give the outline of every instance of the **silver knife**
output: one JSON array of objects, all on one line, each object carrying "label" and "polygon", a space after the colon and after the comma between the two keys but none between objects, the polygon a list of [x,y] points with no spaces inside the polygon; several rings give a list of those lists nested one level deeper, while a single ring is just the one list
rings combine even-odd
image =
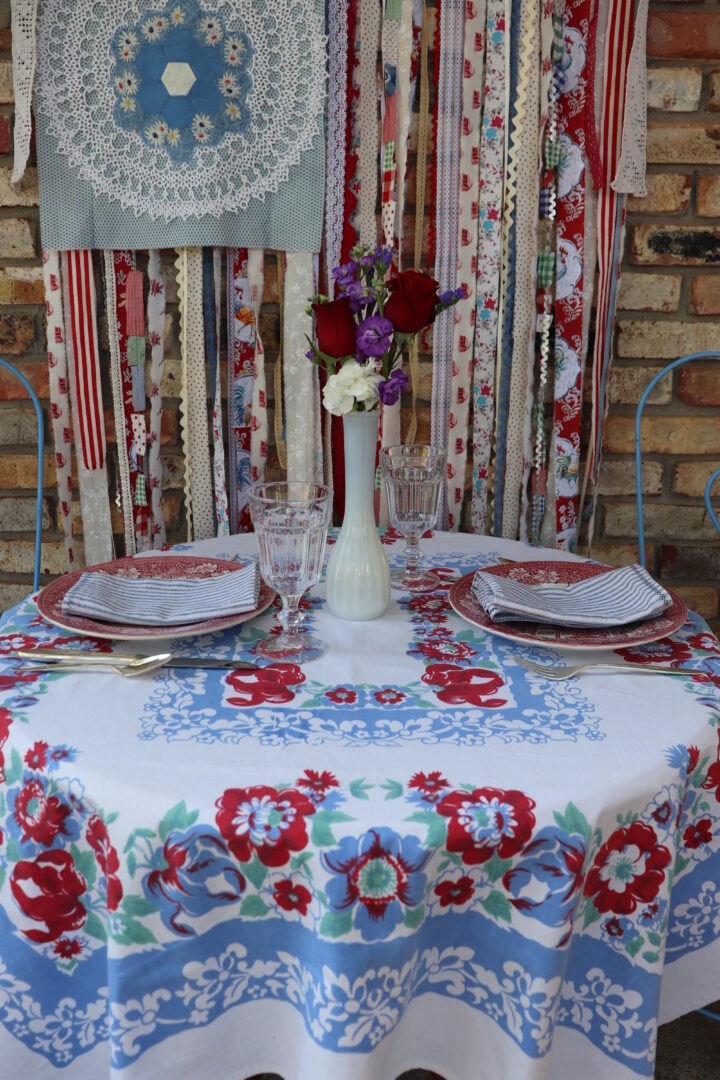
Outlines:
[{"label": "silver knife", "polygon": [[[60,667],[63,661],[69,661],[74,664],[104,666],[119,664],[126,664],[142,658],[139,654],[103,653],[86,652],[81,650],[47,649],[23,649],[14,654],[10,654],[9,658],[57,663]],[[198,656],[170,656],[162,666],[171,667],[212,668],[228,668],[244,670],[257,670],[258,664],[240,660]]]}]

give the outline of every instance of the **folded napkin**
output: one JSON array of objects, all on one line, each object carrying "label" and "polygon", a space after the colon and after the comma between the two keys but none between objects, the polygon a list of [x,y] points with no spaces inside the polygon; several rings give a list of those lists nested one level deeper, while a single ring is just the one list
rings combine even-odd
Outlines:
[{"label": "folded napkin", "polygon": [[494,622],[528,621],[565,627],[596,628],[619,626],[654,617],[662,613],[672,602],[669,594],[640,565],[632,565],[568,585],[548,584],[529,586],[511,578],[478,571],[473,580],[473,594]]},{"label": "folded napkin", "polygon": [[257,607],[260,579],[257,563],[253,561],[246,566],[208,578],[191,577],[173,578],[134,578],[97,571],[84,572],[61,601],[63,613],[130,625],[170,626],[191,623],[250,611]]}]

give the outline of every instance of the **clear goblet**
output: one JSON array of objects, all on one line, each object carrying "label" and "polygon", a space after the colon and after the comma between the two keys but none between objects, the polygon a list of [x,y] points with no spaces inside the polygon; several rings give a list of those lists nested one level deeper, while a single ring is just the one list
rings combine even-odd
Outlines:
[{"label": "clear goblet", "polygon": [[387,490],[389,513],[393,526],[405,539],[405,568],[391,572],[391,582],[393,587],[416,593],[437,589],[437,577],[418,568],[422,553],[419,546],[419,538],[425,530],[433,527],[438,513],[440,491],[445,475],[446,452],[442,448],[429,445],[400,445],[384,448],[381,452],[381,466]]},{"label": "clear goblet", "polygon": [[326,538],[332,504],[332,491],[326,486],[296,481],[255,484],[249,491],[249,507],[258,543],[260,571],[265,582],[281,596],[282,608],[278,615],[281,632],[265,639],[256,646],[257,654],[269,660],[307,662],[324,655],[325,645],[317,638],[301,630],[302,617],[299,608],[302,595],[321,578]]}]

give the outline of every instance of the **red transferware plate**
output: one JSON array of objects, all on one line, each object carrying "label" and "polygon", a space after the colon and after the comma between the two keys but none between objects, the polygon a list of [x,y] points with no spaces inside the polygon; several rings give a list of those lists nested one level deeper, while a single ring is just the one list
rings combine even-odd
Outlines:
[{"label": "red transferware plate", "polygon": [[[646,644],[670,636],[683,626],[687,617],[687,606],[672,590],[666,590],[672,598],[672,605],[659,616],[620,627],[587,629],[552,626],[531,622],[496,623],[490,619],[472,592],[472,583],[476,571],[472,571],[454,583],[449,592],[449,600],[455,611],[468,622],[500,637],[530,644],[569,649],[605,649]],[[486,572],[516,580],[526,585],[537,585],[549,583],[571,584],[608,572],[612,567],[583,562],[543,561],[527,561],[481,568]]]},{"label": "red transferware plate", "polygon": [[156,639],[179,639],[228,628],[253,619],[268,608],[277,594],[261,580],[257,607],[251,611],[192,623],[161,627],[156,626],[119,624],[62,613],[62,599],[83,573],[99,571],[115,575],[136,578],[165,578],[193,577],[206,578],[238,570],[239,563],[208,557],[167,555],[137,558],[127,557],[66,574],[44,587],[37,596],[36,603],[41,616],[52,625],[93,638],[136,641]]}]

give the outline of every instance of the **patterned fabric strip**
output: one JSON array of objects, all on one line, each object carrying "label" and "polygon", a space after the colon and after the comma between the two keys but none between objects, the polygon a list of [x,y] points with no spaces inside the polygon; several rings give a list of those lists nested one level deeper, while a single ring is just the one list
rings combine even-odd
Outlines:
[{"label": "patterned fabric strip", "polygon": [[538,122],[540,114],[540,55],[539,0],[528,0],[523,6],[521,25],[521,40],[518,77],[518,98],[523,104],[523,111],[518,110],[515,143],[517,148],[516,191],[514,303],[512,311],[512,353],[508,398],[502,526],[502,535],[515,540],[519,535],[525,456],[525,427],[532,408],[532,383],[535,365],[529,363],[529,356],[534,354],[536,311],[535,304],[537,227],[539,195]]},{"label": "patterned fabric strip", "polygon": [[[132,267],[132,252],[116,252],[108,250],[104,252],[105,293],[110,357],[110,370],[118,467],[118,488],[117,503],[123,518],[125,555],[136,554],[135,533],[135,519],[133,506],[136,472],[134,467],[132,476],[130,467],[132,440],[129,418],[132,411],[131,397],[132,385],[124,381],[124,373],[130,374],[127,363],[127,310],[124,303],[121,308],[118,302],[118,285],[116,273],[116,258],[128,259],[128,264]],[[124,366],[121,358],[124,353]]]},{"label": "patterned fabric strip", "polygon": [[576,543],[579,482],[582,394],[582,351],[583,331],[585,207],[585,167],[588,82],[586,63],[590,0],[569,0],[565,9],[564,23],[563,90],[559,102],[559,137],[561,150],[558,172],[557,251],[554,418],[555,511],[557,547],[573,551]]},{"label": "patterned fabric strip", "polygon": [[313,257],[310,253],[286,253],[285,261],[283,329],[285,423],[287,451],[287,475],[289,480],[321,482],[322,472],[322,448],[320,436],[320,407],[317,368],[307,360],[307,338],[312,336],[312,319],[307,313],[307,298],[315,292]]},{"label": "patterned fabric strip", "polygon": [[471,510],[473,532],[484,534],[487,529],[488,478],[494,419],[494,390],[502,243],[502,217],[504,174],[505,84],[505,33],[504,0],[487,0],[487,16],[485,65],[486,71],[484,108],[479,147],[481,186],[479,196],[479,226],[476,289],[477,301],[473,366],[473,484]]},{"label": "patterned fabric strip", "polygon": [[103,421],[101,384],[97,327],[97,304],[91,252],[85,250],[67,252],[67,282],[71,333],[74,361],[74,375],[78,396],[78,408],[77,419],[84,468],[91,470],[99,469],[104,466],[105,452],[105,435]]},{"label": "patterned fabric strip", "polygon": [[378,126],[377,117],[377,61],[380,30],[380,11],[379,0],[359,0],[360,41],[358,82],[360,93],[357,107],[358,137],[358,201],[355,221],[361,244],[374,246],[377,242],[376,204],[378,183],[377,166]]},{"label": "patterned fabric strip", "polygon": [[329,85],[327,118],[325,187],[325,242],[326,278],[329,284],[332,280],[332,269],[340,263],[342,246],[344,215],[347,107],[348,23],[347,0],[327,0],[328,24]]},{"label": "patterned fabric strip", "polygon": [[617,193],[631,193],[638,197],[646,197],[647,89],[647,44],[648,0],[638,0],[634,36],[628,63],[621,150],[616,172],[611,186]]},{"label": "patterned fabric strip", "polygon": [[[84,364],[89,352],[97,358],[99,351],[96,333],[96,299],[91,254],[86,251],[62,253],[63,308],[70,395],[82,519],[85,565],[108,561],[113,558],[113,541],[108,490],[108,478],[104,457],[101,465],[87,467],[83,442],[83,428],[87,437],[88,411],[102,423],[103,414],[99,372],[95,385]],[[104,447],[104,428],[100,427],[102,438],[96,445]],[[85,355],[76,355],[76,342]]]},{"label": "patterned fabric strip", "polygon": [[166,542],[166,532],[162,504],[162,473],[160,457],[162,412],[162,382],[164,362],[165,300],[165,285],[162,273],[159,251],[154,249],[149,251],[148,270],[149,284],[147,306],[147,326],[151,349],[150,379],[151,383],[148,467],[150,482],[152,517],[152,546],[160,549]]},{"label": "patterned fabric strip", "polygon": [[197,540],[214,536],[214,516],[207,416],[207,387],[204,348],[203,313],[203,260],[201,248],[184,248],[179,251],[177,262],[180,309],[182,385],[181,428],[185,461],[185,488],[189,535]]},{"label": "patterned fabric strip", "polygon": [[63,531],[68,569],[73,569],[75,559],[73,537],[72,504],[72,466],[71,458],[72,436],[67,358],[63,312],[60,260],[59,251],[43,251],[42,255],[47,329],[47,355],[49,375],[50,413],[54,445],[58,495],[58,513]]},{"label": "patterned fabric strip", "polygon": [[252,531],[247,492],[251,482],[251,417],[256,340],[256,322],[248,276],[248,249],[228,249],[227,256],[228,384],[230,503],[230,528],[232,533]]},{"label": "patterned fabric strip", "polygon": [[256,328],[253,379],[250,454],[252,483],[260,482],[264,479],[268,450],[268,417],[264,349],[259,330],[259,319],[264,289],[264,251],[259,249],[250,249],[248,253],[247,275]]},{"label": "patterned fabric strip", "polygon": [[212,382],[212,419],[211,424],[213,443],[213,458],[212,462],[216,528],[219,536],[229,535],[230,527],[226,479],[222,411],[222,384],[219,346],[222,304],[222,250],[215,246],[212,250],[212,263],[211,268],[213,288],[213,300],[212,309],[207,316],[207,320],[212,320],[216,345],[214,363],[208,367],[213,369]]},{"label": "patterned fabric strip", "polygon": [[[136,547],[140,552],[151,549],[151,515],[147,500],[147,466],[146,449],[147,445],[145,367],[146,352],[145,345],[145,320],[143,299],[144,277],[141,271],[131,268],[124,278],[124,291],[127,338],[127,361],[130,366],[132,383],[132,413],[130,420],[133,436],[134,457],[130,461],[137,467],[134,498]],[[130,256],[134,268],[134,255]]]},{"label": "patterned fabric strip", "polygon": [[473,362],[474,328],[476,313],[478,231],[478,207],[480,180],[479,165],[479,149],[484,79],[483,59],[486,16],[486,0],[466,3],[463,42],[462,113],[460,143],[460,181],[458,197],[458,228],[457,232],[458,280],[465,292],[465,299],[460,301],[454,310],[454,327],[446,489],[448,509],[448,529],[458,531],[461,520],[467,453],[468,426]]},{"label": "patterned fabric strip", "polygon": [[[457,196],[460,180],[460,136],[462,105],[463,29],[464,2],[460,0],[443,0],[441,12],[437,139],[435,156],[437,161],[437,194],[435,215],[436,231],[436,253],[435,274],[442,292],[455,288],[457,279],[457,245],[458,213]],[[431,438],[433,445],[447,446],[452,375],[452,356],[454,333],[454,313],[452,308],[438,316],[434,323],[433,346],[433,375],[431,421]],[[446,530],[448,518],[447,493],[444,485],[441,489],[438,527]]]},{"label": "patterned fabric strip", "polygon": [[358,242],[358,236],[355,221],[359,183],[358,170],[358,109],[360,93],[359,80],[359,30],[360,26],[359,13],[360,0],[348,0],[347,23],[348,50],[347,57],[345,144],[344,201],[342,241],[340,262],[344,263],[349,260],[352,247]]},{"label": "patterned fabric strip", "polygon": [[399,26],[397,84],[396,157],[397,165],[396,194],[395,241],[400,266],[402,266],[402,250],[410,124],[414,102],[420,43],[419,38],[422,15],[422,4],[417,0],[402,0],[402,5]]},{"label": "patterned fabric strip", "polygon": [[32,135],[32,121],[31,112],[34,77],[37,57],[36,42],[36,29],[38,0],[13,0],[11,7],[13,97],[15,102],[14,139],[14,158],[11,182],[15,184],[20,182],[24,175],[29,155]]},{"label": "patterned fabric strip", "polygon": [[434,151],[431,155],[428,171],[428,177],[430,188],[429,224],[428,235],[428,265],[434,266],[436,261],[436,214],[438,195],[438,157],[437,153],[440,98],[440,77],[442,50],[443,6],[444,0],[435,0],[435,23],[432,47],[433,62],[430,81],[431,85],[430,97],[433,103],[431,116],[432,144]]}]

